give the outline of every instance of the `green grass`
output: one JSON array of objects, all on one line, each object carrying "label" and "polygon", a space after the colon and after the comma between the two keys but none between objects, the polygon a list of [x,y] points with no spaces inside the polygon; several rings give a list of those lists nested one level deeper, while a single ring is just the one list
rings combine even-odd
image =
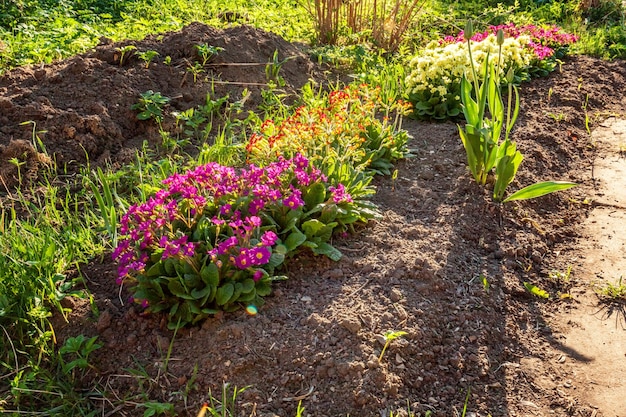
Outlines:
[{"label": "green grass", "polygon": [[[227,3],[192,0],[120,0],[115,2],[100,0],[3,0],[0,15],[0,72],[9,68],[27,64],[46,63],[82,52],[94,47],[102,36],[115,40],[141,39],[150,34],[177,30],[194,21],[200,21],[219,28],[235,24],[249,24],[278,34],[291,41],[314,41],[314,26],[311,18],[298,1],[288,2],[277,0],[234,0]],[[624,11],[619,0],[604,0],[600,8],[587,11],[580,10],[577,0],[558,2],[523,0],[517,4],[511,1],[454,2],[447,0],[428,0],[410,27],[400,52],[411,52],[433,39],[460,31],[467,17],[472,17],[480,27],[512,21],[516,23],[543,23],[556,24],[582,37],[572,51],[609,58],[626,57],[626,28],[624,24]],[[364,48],[355,59],[368,59],[372,52]],[[337,55],[334,51],[326,51],[329,56]],[[338,55],[345,55],[342,47]]]},{"label": "green grass", "polygon": [[0,70],[28,64],[46,63],[83,52],[97,45],[100,37],[106,37],[116,41],[128,39],[141,39],[150,34],[179,30],[185,25],[195,21],[203,22],[216,27],[223,27],[236,23],[245,23],[271,31],[291,40],[307,40],[312,36],[313,26],[304,9],[297,7],[291,7],[278,0],[234,0],[227,3],[192,0],[127,0],[115,1],[93,0],[1,0],[0,25]]},{"label": "green grass", "polygon": [[596,288],[596,292],[600,298],[605,299],[603,300],[617,301],[619,300],[626,301],[626,283],[624,283],[621,275],[619,279],[615,284],[608,282],[603,285]]},{"label": "green grass", "polygon": [[7,206],[4,202],[0,212],[0,262],[3,266],[0,270],[0,325],[4,334],[0,339],[0,386],[9,385],[10,389],[5,401],[21,410],[20,403],[30,404],[26,409],[69,407],[72,411],[69,415],[77,415],[75,407],[82,408],[84,401],[74,393],[72,379],[67,373],[54,371],[60,363],[54,355],[55,333],[48,320],[54,309],[64,315],[69,311],[60,303],[66,296],[90,297],[75,287],[81,283],[80,266],[107,249],[108,245],[97,231],[100,222],[97,216],[80,201],[83,196],[70,193],[69,189],[64,190],[47,183],[41,195],[34,189],[29,195],[29,200]]}]

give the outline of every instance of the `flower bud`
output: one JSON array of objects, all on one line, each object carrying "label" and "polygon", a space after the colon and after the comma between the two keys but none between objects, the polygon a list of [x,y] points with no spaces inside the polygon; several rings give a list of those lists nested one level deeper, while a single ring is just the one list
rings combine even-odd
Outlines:
[{"label": "flower bud", "polygon": [[514,71],[512,67],[511,66],[507,72],[506,77],[506,79],[507,83],[512,84],[514,79]]},{"label": "flower bud", "polygon": [[471,19],[468,19],[468,20],[466,23],[464,31],[464,39],[467,41],[469,41],[472,37],[474,33],[473,27],[473,23]]},{"label": "flower bud", "polygon": [[502,29],[499,29],[497,32],[497,44],[500,46],[502,46],[504,42],[504,33]]}]

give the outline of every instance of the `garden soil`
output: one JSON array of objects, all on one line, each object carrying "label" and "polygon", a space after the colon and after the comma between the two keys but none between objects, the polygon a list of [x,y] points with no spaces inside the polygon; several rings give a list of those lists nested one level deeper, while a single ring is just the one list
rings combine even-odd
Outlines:
[{"label": "garden soil", "polygon": [[[219,400],[223,384],[246,389],[238,394],[237,416],[295,416],[299,401],[310,416],[398,416],[417,415],[460,416],[466,402],[468,416],[626,416],[623,384],[626,377],[625,303],[600,301],[593,288],[618,281],[624,266],[624,199],[611,199],[613,179],[604,175],[621,167],[626,137],[613,127],[626,112],[626,64],[579,56],[567,58],[552,75],[521,85],[521,113],[513,137],[525,157],[512,190],[542,180],[567,180],[580,184],[573,189],[532,200],[499,205],[493,202],[489,192],[471,181],[455,122],[433,123],[405,120],[403,126],[411,135],[412,157],[397,163],[398,178],[377,178],[374,198],[382,217],[358,228],[352,235],[332,241],[344,254],[338,262],[304,253],[291,261],[284,272],[290,279],[276,283],[265,305],[253,316],[242,311],[214,316],[198,326],[171,332],[160,315],[145,315],[126,301],[129,293],[115,285],[116,267],[107,256],[80,267],[97,309],[81,298],[63,300],[73,310],[67,321],[53,317],[58,344],[75,335],[98,336],[103,346],[91,358],[94,367],[80,382],[103,416],[142,416],[145,401],[173,403],[180,416],[195,416],[211,393]],[[195,23],[180,32],[154,36],[133,44],[140,51],[155,49],[161,56],[148,66],[134,56],[120,63],[119,45],[104,39],[92,52],[48,65],[16,69],[0,77],[0,173],[7,198],[18,181],[32,181],[53,158],[63,175],[75,175],[81,166],[119,165],[129,161],[144,141],[155,147],[160,139],[153,122],[139,122],[130,107],[141,93],[151,89],[173,99],[165,110],[184,110],[205,102],[207,94],[238,100],[246,87],[251,94],[245,106],[260,104],[266,64],[277,49],[281,60],[288,58],[280,72],[285,81],[284,94],[291,95],[310,79],[325,83],[329,74],[310,60],[303,47],[285,42],[277,36],[244,26],[219,31]],[[202,43],[224,48],[195,82],[186,67],[197,58],[194,45]],[[408,334],[394,340],[379,361],[387,331],[403,331]],[[528,282],[550,293],[549,300],[532,295],[523,285]],[[604,137],[594,137],[586,128],[586,119],[595,131],[605,129]],[[23,162],[19,175],[11,157]],[[33,128],[41,140],[33,146]],[[171,65],[162,64],[165,56],[171,56]],[[173,129],[173,122],[166,117],[164,125]],[[605,138],[621,137],[607,145]]]}]

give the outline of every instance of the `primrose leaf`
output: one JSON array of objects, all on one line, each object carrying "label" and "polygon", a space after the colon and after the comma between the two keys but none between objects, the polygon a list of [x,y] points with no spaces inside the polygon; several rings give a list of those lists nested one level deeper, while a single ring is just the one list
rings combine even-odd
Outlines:
[{"label": "primrose leaf", "polygon": [[153,277],[161,275],[164,275],[165,271],[164,267],[162,262],[158,262],[151,266],[146,272],[146,276],[149,277]]},{"label": "primrose leaf", "polygon": [[278,254],[285,255],[287,254],[288,250],[286,246],[282,244],[279,244],[274,247],[273,252]]},{"label": "primrose leaf", "polygon": [[248,278],[242,282],[242,293],[247,293],[251,292],[254,288],[255,287],[255,283],[253,279]]},{"label": "primrose leaf", "polygon": [[280,253],[272,253],[272,254],[268,263],[269,268],[276,268],[281,265],[284,261],[285,259],[285,255]]},{"label": "primrose leaf", "polygon": [[204,266],[201,270],[200,274],[202,279],[207,285],[216,287],[219,283],[219,270],[216,264],[212,263],[207,264],[209,265]]},{"label": "primrose leaf", "polygon": [[305,203],[307,208],[312,208],[317,205],[322,203],[325,199],[326,195],[326,188],[324,184],[320,182],[316,182],[311,186],[303,197]]},{"label": "primrose leaf", "polygon": [[268,280],[260,280],[260,281],[256,283],[256,294],[261,297],[269,295],[271,292],[271,288],[270,281]]},{"label": "primrose leaf", "polygon": [[546,291],[534,285],[527,282],[523,282],[524,287],[532,294],[536,296],[542,298],[547,299],[551,296]]},{"label": "primrose leaf", "polygon": [[175,262],[172,258],[168,258],[164,261],[164,265],[165,273],[169,276],[174,276],[176,273],[175,266]]},{"label": "primrose leaf", "polygon": [[310,239],[316,235],[321,229],[325,227],[325,224],[320,221],[316,219],[311,219],[302,224],[302,227],[306,235],[306,237]]},{"label": "primrose leaf", "polygon": [[206,287],[200,290],[194,288],[191,292],[191,296],[196,300],[200,299],[208,295],[211,291],[212,287],[208,284]]},{"label": "primrose leaf", "polygon": [[246,303],[251,301],[255,299],[257,295],[256,296],[256,292],[253,288],[253,290],[247,293],[242,293],[238,299],[236,300],[239,302]]},{"label": "primrose leaf", "polygon": [[338,213],[338,209],[337,205],[333,204],[327,206],[322,209],[322,212],[320,217],[320,221],[327,223],[334,221],[337,217]]},{"label": "primrose leaf", "polygon": [[234,285],[231,283],[227,283],[217,289],[216,298],[216,303],[221,306],[225,305],[230,300],[234,293],[235,289]]},{"label": "primrose leaf", "polygon": [[295,249],[307,240],[307,236],[298,230],[296,229],[286,238],[284,243],[287,248],[288,252],[294,251]]},{"label": "primrose leaf", "polygon": [[174,295],[183,299],[193,299],[194,297],[187,292],[187,291],[181,283],[181,282],[176,279],[173,279],[169,281],[168,286],[168,290]]},{"label": "primrose leaf", "polygon": [[342,258],[342,253],[337,249],[328,243],[326,242],[322,242],[317,244],[317,248],[312,248],[312,250],[315,254],[320,255],[318,254],[324,255],[334,261],[338,261]]}]

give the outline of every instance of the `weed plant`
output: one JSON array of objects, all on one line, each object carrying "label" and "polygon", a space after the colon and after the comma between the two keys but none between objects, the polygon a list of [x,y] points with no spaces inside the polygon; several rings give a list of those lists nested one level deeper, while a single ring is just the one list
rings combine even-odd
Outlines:
[{"label": "weed plant", "polygon": [[608,282],[601,286],[597,286],[596,292],[600,298],[607,300],[616,301],[620,300],[622,301],[626,301],[626,283],[622,282],[624,281],[621,275],[618,280],[615,284]]}]

